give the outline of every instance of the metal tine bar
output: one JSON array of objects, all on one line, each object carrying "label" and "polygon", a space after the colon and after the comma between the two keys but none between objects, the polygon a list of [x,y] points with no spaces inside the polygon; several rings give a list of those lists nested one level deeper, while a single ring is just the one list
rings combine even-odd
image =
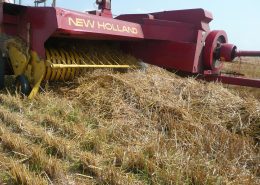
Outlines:
[{"label": "metal tine bar", "polygon": [[[122,58],[121,60],[116,54],[115,57],[121,62],[122,62]],[[127,61],[129,60],[124,60],[127,64],[131,65],[132,64]]]},{"label": "metal tine bar", "polygon": [[[99,51],[99,54],[98,52],[95,52],[97,60],[102,64],[104,65],[106,64],[102,61],[106,61],[108,64],[112,65],[112,64],[108,59],[107,61],[106,54],[108,52],[103,52],[106,51],[106,47],[105,49],[104,47],[100,49],[102,52],[101,56]],[[94,50],[96,51],[96,49]],[[102,59],[104,60],[101,60]]]},{"label": "metal tine bar", "polygon": [[105,65],[98,57],[96,52],[96,56],[94,55],[92,56],[96,58],[98,62],[99,62],[103,65]]},{"label": "metal tine bar", "polygon": [[53,69],[66,68],[129,68],[132,66],[126,65],[77,65],[71,64],[67,65],[61,64],[51,64],[51,66]]},{"label": "metal tine bar", "polygon": [[[67,64],[68,60],[67,62],[67,57],[65,53],[66,51],[64,49],[60,49],[59,52],[62,58],[63,58],[62,62],[64,63],[62,64]],[[65,69],[64,72],[63,80],[68,80],[69,79],[69,75],[71,70],[69,69]]]},{"label": "metal tine bar", "polygon": [[[75,64],[79,64],[76,62],[78,62],[78,58],[74,56],[74,55],[70,49],[68,52],[70,56],[70,58],[71,58],[73,63]],[[79,68],[78,70],[76,67],[74,76],[77,76],[79,73]]]},{"label": "metal tine bar", "polygon": [[[92,54],[89,58],[93,61],[92,63],[95,65],[98,64],[104,64],[100,61],[99,61],[97,57],[95,57],[93,51]],[[92,58],[90,58],[90,57],[91,57]]]},{"label": "metal tine bar", "polygon": [[[61,57],[57,49],[53,49],[53,53],[56,59],[56,63],[59,64],[60,64],[62,60],[61,61]],[[62,72],[60,72],[64,70],[63,69],[61,70],[57,70],[57,71],[56,75],[55,80],[60,80],[61,78]]]},{"label": "metal tine bar", "polygon": [[[67,52],[63,49],[60,50],[62,53],[63,51],[64,57],[66,57],[65,52]],[[62,60],[63,64],[67,64],[67,61],[63,59]]]},{"label": "metal tine bar", "polygon": [[79,50],[81,51],[77,51],[81,54],[81,56],[84,60],[81,61],[86,64],[85,60],[86,60],[92,63],[93,64],[95,64],[95,61],[92,59],[86,54],[84,53],[87,51]]},{"label": "metal tine bar", "polygon": [[112,53],[111,58],[113,58],[114,61],[116,59],[120,62],[118,63],[123,63],[128,62],[127,63],[129,62],[127,60],[124,60],[124,62],[122,62],[122,59],[118,57],[122,55],[122,54],[118,52],[113,54]]},{"label": "metal tine bar", "polygon": [[108,55],[109,58],[114,61],[114,63],[118,64],[116,65],[121,65],[110,55]]},{"label": "metal tine bar", "polygon": [[[64,61],[65,55],[64,57],[62,53],[59,48],[58,50],[57,48],[57,53],[55,54],[58,54],[60,58],[59,62],[62,64],[66,63],[65,59]],[[67,69],[63,69],[60,75],[60,79],[58,80],[64,81],[65,80],[66,72],[67,74]]]},{"label": "metal tine bar", "polygon": [[[81,52],[83,56],[87,58],[94,66],[95,64],[95,63],[88,55],[83,52]],[[85,62],[85,64],[86,64],[86,63]]]},{"label": "metal tine bar", "polygon": [[78,64],[85,63],[83,59],[82,61],[82,57],[84,59],[80,54],[81,53],[77,52],[71,50],[70,52],[69,50],[70,55],[72,56],[74,60],[73,61],[74,64]]},{"label": "metal tine bar", "polygon": [[109,63],[109,64],[113,65],[110,60],[106,59],[109,57],[109,53],[106,57],[105,55],[101,57]]},{"label": "metal tine bar", "polygon": [[[86,64],[84,56],[82,54],[80,51],[76,53],[78,57],[75,57],[78,58],[80,64]],[[79,58],[78,57],[79,57]]]},{"label": "metal tine bar", "polygon": [[[65,75],[65,80],[69,80],[71,76],[72,70],[73,69],[69,68],[68,69]],[[65,49],[62,49],[64,56],[66,60],[66,64],[64,65],[68,65],[70,61],[70,58],[69,60],[68,55]]]},{"label": "metal tine bar", "polygon": [[109,57],[112,61],[118,65],[121,65],[115,60],[113,59],[115,58],[113,58],[111,53],[108,51],[107,50],[107,55],[108,53],[107,58]]},{"label": "metal tine bar", "polygon": [[[72,50],[70,52],[71,54],[74,58],[77,63],[77,65],[81,65],[86,63],[85,62],[81,60],[78,56],[79,56],[79,54]],[[79,68],[76,68],[76,75],[75,73],[76,76],[80,75],[81,71]]]}]

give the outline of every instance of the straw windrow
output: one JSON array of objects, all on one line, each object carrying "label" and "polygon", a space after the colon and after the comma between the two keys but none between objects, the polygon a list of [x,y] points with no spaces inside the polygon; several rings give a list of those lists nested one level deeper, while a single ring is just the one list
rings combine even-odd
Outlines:
[{"label": "straw windrow", "polygon": [[[164,70],[154,67],[149,67],[146,72],[138,71],[132,71],[123,74],[104,70],[89,72],[68,86],[55,84],[46,92],[40,93],[34,101],[25,100],[9,95],[0,95],[1,143],[1,148],[0,154],[10,161],[14,161],[15,166],[21,173],[13,170],[12,166],[5,167],[0,165],[0,173],[1,181],[5,182],[16,179],[25,179],[28,173],[27,183],[30,184],[30,178],[38,178],[40,183],[67,184],[260,184],[260,175],[259,166],[260,118],[260,101],[252,97],[239,96],[237,91],[224,88],[221,84],[198,82],[191,78],[181,78]],[[6,176],[1,174],[4,169],[8,172]]]}]

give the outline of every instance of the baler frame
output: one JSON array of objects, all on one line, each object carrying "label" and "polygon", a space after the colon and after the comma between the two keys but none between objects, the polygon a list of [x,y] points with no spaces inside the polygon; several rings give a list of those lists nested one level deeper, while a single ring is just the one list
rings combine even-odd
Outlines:
[{"label": "baler frame", "polygon": [[[221,74],[221,70],[225,61],[232,61],[235,57],[246,56],[260,56],[260,52],[254,51],[238,51],[236,46],[232,44],[228,44],[228,39],[225,31],[219,30],[210,31],[209,23],[213,20],[212,14],[206,10],[200,9],[169,11],[146,14],[123,15],[113,18],[111,10],[111,0],[97,0],[96,2],[99,6],[100,11],[91,11],[84,13],[74,11],[55,7],[30,7],[6,3],[0,3],[0,20],[2,33],[14,38],[19,38],[20,44],[16,44],[18,40],[9,39],[4,43],[5,47],[2,46],[2,52],[10,61],[15,75],[19,80],[23,76],[22,85],[25,87],[33,86],[33,89],[28,94],[30,98],[34,97],[40,86],[42,80],[68,80],[76,75],[79,68],[134,68],[139,66],[138,60],[170,70],[176,70],[209,81],[219,81],[226,83],[260,88],[260,79],[254,79],[228,76]],[[97,57],[91,58],[88,52],[91,48],[84,51],[77,51],[70,47],[72,50],[66,52],[66,47],[62,50],[50,49],[46,48],[46,44],[54,38],[60,38],[64,40],[73,38],[82,40],[100,42],[112,42],[116,43],[118,49],[127,56],[131,55],[138,59],[128,58],[130,62],[127,63],[115,56],[100,57],[97,61]],[[26,49],[21,49],[24,44]],[[39,14],[42,16],[39,20]],[[27,84],[23,83],[27,80]]]}]

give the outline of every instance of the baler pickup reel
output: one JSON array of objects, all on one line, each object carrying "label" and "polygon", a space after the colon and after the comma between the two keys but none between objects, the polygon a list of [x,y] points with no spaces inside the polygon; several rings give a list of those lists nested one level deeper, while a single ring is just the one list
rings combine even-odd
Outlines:
[{"label": "baler pickup reel", "polygon": [[[2,58],[16,77],[16,82],[23,94],[28,95],[31,99],[38,91],[42,81],[65,81],[72,80],[87,69],[99,68],[120,69],[140,68],[140,62],[133,56],[123,51],[120,42],[123,40],[139,39],[143,36],[140,26],[136,24],[108,18],[104,14],[96,15],[90,15],[90,13],[81,13],[75,14],[70,11],[58,8],[50,7],[28,7],[6,3],[2,3],[1,7],[3,11],[3,20],[2,24],[4,32],[1,34],[4,39],[2,48],[5,58]],[[117,31],[110,31],[111,26],[116,26]],[[39,12],[42,12],[40,20],[34,18],[39,16]],[[17,29],[21,27],[25,29]],[[27,17],[27,19],[22,18]]]},{"label": "baler pickup reel", "polygon": [[[87,69],[101,68],[118,69],[130,69],[139,68],[139,61],[135,58],[120,51],[117,47],[112,44],[98,43],[97,41],[93,42],[89,41],[88,43],[80,41],[59,39],[50,40],[45,46],[46,60],[41,60],[37,53],[32,51],[30,54],[26,54],[26,52],[23,48],[22,43],[18,44],[20,40],[16,39],[7,41],[7,49],[10,62],[18,81],[17,83],[20,83],[22,93],[29,96],[29,98],[34,97],[38,90],[42,81],[65,81],[72,80]],[[70,45],[66,44],[70,41]],[[33,85],[33,89],[29,88]]]},{"label": "baler pickup reel", "polygon": [[123,69],[138,68],[138,61],[134,57],[125,54],[121,52],[116,48],[111,45],[107,45],[94,43],[88,43],[76,44],[71,47],[69,46],[65,47],[59,46],[46,49],[46,57],[47,55],[46,64],[47,69],[44,80],[49,81],[64,81],[71,80],[78,76],[82,69],[99,68],[110,68]]}]

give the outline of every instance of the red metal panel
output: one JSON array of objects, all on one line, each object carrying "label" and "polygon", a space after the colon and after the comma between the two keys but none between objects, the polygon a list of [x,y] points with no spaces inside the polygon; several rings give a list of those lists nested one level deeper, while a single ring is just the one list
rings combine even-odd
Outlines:
[{"label": "red metal panel", "polygon": [[[5,24],[6,33],[18,35],[26,41],[28,35],[27,24],[30,23],[30,30],[31,48],[36,51],[43,58],[45,58],[45,52],[44,45],[47,40],[51,37],[55,36],[64,37],[68,36],[71,38],[98,39],[109,39],[114,40],[118,39],[125,40],[130,40],[143,39],[143,34],[141,26],[138,24],[119,20],[115,20],[111,18],[106,18],[89,14],[66,10],[58,8],[46,7],[25,7],[14,5],[7,5],[14,9],[19,9],[19,13],[17,16],[17,20],[18,25],[9,29],[9,24]],[[15,22],[16,17],[12,17],[6,14],[6,21],[13,23]]]},{"label": "red metal panel", "polygon": [[[155,13],[151,14],[157,19],[165,20],[182,22],[189,23],[196,25],[197,28],[206,31],[210,30],[209,29],[209,25],[207,24],[213,20],[213,17],[211,13],[203,9],[190,9],[188,10],[184,10],[168,11]],[[206,24],[201,24],[204,23]]]},{"label": "red metal panel", "polygon": [[169,21],[154,19],[143,19],[144,23],[142,26],[144,34],[144,38],[146,39],[159,40],[171,41],[180,42],[189,42],[196,43],[197,41],[197,32],[198,32],[194,25],[186,23],[179,22],[173,21]]},{"label": "red metal panel", "polygon": [[3,18],[3,23],[6,24],[17,24],[18,23],[18,19],[17,16],[16,16],[5,14]]},{"label": "red metal panel", "polygon": [[212,21],[213,17],[211,13],[205,10],[201,9],[190,9],[188,10],[182,10],[168,11],[155,13],[149,14],[141,14],[129,15],[127,14],[116,17],[116,19],[125,20],[138,23],[143,25],[143,19],[149,19],[152,15],[154,19],[170,21],[174,21],[179,22],[193,24],[197,29],[201,29],[205,31],[209,31],[209,25],[208,23]]},{"label": "red metal panel", "polygon": [[125,15],[120,15],[115,18],[116,19],[126,21],[132,22],[140,24],[143,24],[143,20],[146,19],[150,19],[151,17],[151,15],[149,14],[123,14]]},{"label": "red metal panel", "polygon": [[138,58],[139,58],[148,63],[156,65],[164,68],[171,69],[182,70],[188,72],[189,72],[193,71],[194,65],[194,58],[196,50],[196,44],[190,43],[181,43],[165,41],[146,41],[144,42],[126,43],[125,47],[129,53],[130,51],[130,53]]},{"label": "red metal panel", "polygon": [[[209,29],[208,23],[212,20],[212,15],[208,12],[202,9],[194,9],[192,10],[184,10],[161,12],[149,14],[127,15],[118,16],[117,19],[131,21],[141,24],[144,33],[145,43],[134,43],[132,47],[128,47],[132,54],[144,60],[145,62],[157,65],[169,69],[173,69],[193,73],[203,73],[205,67],[201,57],[202,53],[206,36],[207,36]],[[127,44],[131,46],[131,43]]]},{"label": "red metal panel", "polygon": [[[37,51],[40,57],[45,58],[45,50],[44,45],[45,43],[57,29],[58,25],[57,26],[56,12],[55,8],[49,7],[50,8],[40,7],[28,7],[28,8],[21,12],[18,28],[19,32],[19,36],[25,40],[26,42],[28,33],[27,32],[27,25],[29,22],[31,26],[30,30],[31,48],[32,50]],[[40,14],[40,19],[39,17]]]},{"label": "red metal panel", "polygon": [[4,4],[0,4],[1,8],[0,6],[0,20],[1,28],[1,32],[3,32],[10,35],[17,35],[17,30],[16,25],[18,22],[18,20],[16,16],[12,16],[7,14],[4,14]]},{"label": "red metal panel", "polygon": [[197,40],[196,45],[195,54],[193,62],[193,67],[192,71],[189,72],[194,73],[202,73],[205,69],[205,67],[202,55],[203,55],[204,45],[206,39],[207,33],[205,31],[201,30],[199,30],[197,34]]},{"label": "red metal panel", "polygon": [[71,11],[63,9],[57,8],[57,12],[58,28],[65,31],[66,33],[66,30],[71,33],[72,32],[78,32],[78,34],[94,34],[98,36],[106,36],[106,35],[110,38],[112,38],[108,36],[112,36],[115,38],[122,38],[122,37],[126,39],[129,38],[133,39],[137,38],[138,39],[142,39],[143,37],[143,32],[141,27],[139,24],[123,21],[105,17],[97,16],[89,14]]}]

